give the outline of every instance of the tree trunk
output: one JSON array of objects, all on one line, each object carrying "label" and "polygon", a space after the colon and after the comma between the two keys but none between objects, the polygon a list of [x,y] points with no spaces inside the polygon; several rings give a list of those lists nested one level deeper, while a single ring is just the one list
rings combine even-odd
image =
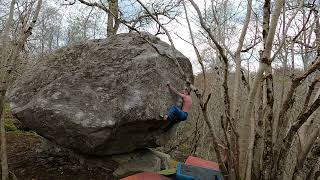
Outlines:
[{"label": "tree trunk", "polygon": [[1,90],[0,93],[0,121],[1,139],[1,160],[2,172],[2,180],[8,180],[9,178],[9,172],[7,160],[7,153],[6,148],[7,150],[6,142],[6,138],[5,134],[6,134],[4,126],[5,123],[4,112],[5,95],[6,91],[5,90]]},{"label": "tree trunk", "polygon": [[302,146],[301,150],[298,155],[297,161],[293,175],[293,180],[297,180],[298,174],[301,174],[302,172],[303,166],[307,158],[307,156],[315,142],[319,135],[319,128],[316,128],[310,135],[308,139],[303,139],[307,141],[308,142],[304,143],[304,146]]},{"label": "tree trunk", "polygon": [[119,12],[118,5],[118,0],[108,0],[108,2],[109,8],[111,13],[108,13],[108,17],[107,32],[107,36],[114,35],[116,34],[119,26],[118,17]]},{"label": "tree trunk", "polygon": [[[240,161],[242,162],[246,162],[250,165],[250,161],[252,161],[252,159],[247,159],[247,157],[252,157],[252,151],[243,147],[248,147],[249,142],[254,141],[254,133],[250,132],[255,130],[250,128],[250,124],[256,123],[249,120],[253,120],[250,117],[252,113],[253,106],[258,85],[259,85],[262,79],[264,71],[265,71],[269,64],[271,64],[270,60],[272,45],[274,38],[276,29],[281,11],[282,8],[284,4],[284,0],[278,0],[275,4],[274,12],[273,12],[270,24],[270,28],[266,39],[265,48],[263,53],[262,58],[259,64],[259,68],[257,72],[256,77],[253,83],[253,86],[249,94],[248,101],[247,105],[246,105],[243,125],[242,131],[244,132],[246,131],[251,133],[249,133],[250,137],[246,136],[241,137],[242,139],[242,149],[240,149]],[[241,173],[242,177],[245,177],[246,170],[244,169],[243,168]]]},{"label": "tree trunk", "polygon": [[[233,104],[232,109],[231,117],[235,127],[237,130],[238,133],[239,131],[240,107],[239,103],[240,99],[240,92],[241,72],[241,55],[240,53],[243,46],[245,37],[249,24],[251,16],[252,2],[252,0],[249,0],[247,4],[247,9],[246,16],[245,20],[239,40],[239,43],[235,54],[236,68],[234,84]],[[234,158],[236,162],[236,173],[238,177],[239,175],[239,165],[240,167],[238,153],[239,149],[235,148],[233,154],[237,156]],[[233,134],[231,137],[231,146],[233,147],[239,147],[238,137],[235,137]]]},{"label": "tree trunk", "polygon": [[247,4],[247,9],[245,21],[243,26],[241,34],[239,39],[239,43],[235,54],[236,68],[234,86],[234,91],[232,111],[232,118],[238,123],[240,116],[239,108],[239,104],[240,94],[239,94],[241,78],[241,58],[240,53],[243,46],[244,41],[245,37],[248,27],[250,21],[252,4],[252,0],[249,0]]},{"label": "tree trunk", "polygon": [[45,25],[45,18],[43,14],[41,22],[41,41],[40,39],[41,45],[41,57],[45,56],[44,55],[45,41],[45,34],[44,36],[45,32],[44,33]]},{"label": "tree trunk", "polygon": [[[3,71],[3,69],[0,73],[1,84],[0,87],[0,115],[1,145],[1,162],[2,176],[2,180],[6,180],[9,179],[9,173],[7,159],[6,145],[6,141],[4,125],[4,115],[3,111],[4,107],[6,90],[6,85],[7,87],[6,81],[2,80],[7,77],[6,76],[7,70]],[[11,2],[8,21],[7,19],[4,30],[2,35],[3,47],[1,54],[2,54],[1,63],[0,62],[1,67],[5,67],[8,65],[7,60],[8,53],[10,48],[9,48],[8,44],[10,39],[9,34],[9,33],[11,29],[13,19],[14,7],[16,2],[17,1],[13,0]]]},{"label": "tree trunk", "polygon": [[[16,70],[17,63],[17,59],[27,39],[31,34],[33,27],[34,27],[38,17],[42,3],[42,0],[38,0],[38,2],[35,10],[34,15],[29,26],[26,29],[18,40],[17,43],[10,52],[9,54],[3,52],[4,56],[2,58],[2,63],[3,61],[6,68],[5,69],[1,71],[1,75],[0,96],[0,115],[1,123],[0,121],[1,135],[1,154],[2,162],[1,160],[2,168],[2,179],[4,180],[8,179],[8,169],[6,155],[6,144],[4,125],[4,111],[5,95],[11,79],[11,73]],[[9,38],[8,34],[10,29],[10,25],[12,20],[13,8],[14,8],[15,0],[12,0],[10,9],[9,18],[7,25],[9,26],[6,30],[4,35],[5,43],[6,44]]]},{"label": "tree trunk", "polygon": [[303,110],[299,115],[296,122],[291,126],[286,136],[282,141],[282,145],[280,149],[279,155],[275,156],[279,158],[274,162],[277,169],[276,172],[274,169],[273,174],[273,178],[279,179],[283,179],[284,175],[284,169],[287,157],[295,135],[299,129],[301,127],[320,105],[320,99],[318,96],[318,99],[312,103],[310,107],[306,110],[305,111],[303,107]]},{"label": "tree trunk", "polygon": [[303,166],[300,170],[296,171],[296,168],[292,179],[293,180],[312,180],[315,178],[311,176],[314,176],[313,171],[315,170],[317,162],[319,162],[319,157],[320,147],[319,138],[312,147],[308,156],[305,161],[306,161],[303,165]]},{"label": "tree trunk", "polygon": [[253,153],[252,172],[252,180],[260,180],[262,177],[262,159],[264,143],[263,141],[264,137],[264,113],[269,110],[263,109],[263,100],[262,102],[263,94],[263,85],[262,83],[257,91],[257,95],[255,105],[255,112],[256,112],[255,116],[255,120],[256,124],[255,123],[256,128],[255,139]]},{"label": "tree trunk", "polygon": [[262,168],[263,170],[263,179],[268,179],[271,171],[272,166],[273,148],[273,143],[272,139],[273,131],[273,122],[274,124],[273,109],[274,101],[273,82],[272,69],[271,65],[269,65],[266,72],[266,87],[267,87],[266,91],[267,97],[267,101],[266,108],[269,110],[266,112],[266,116],[264,120],[265,122],[264,141],[263,162]]}]

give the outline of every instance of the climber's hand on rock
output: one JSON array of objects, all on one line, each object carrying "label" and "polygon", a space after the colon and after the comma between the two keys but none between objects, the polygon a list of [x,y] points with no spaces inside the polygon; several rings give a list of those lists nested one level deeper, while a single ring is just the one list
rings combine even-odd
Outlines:
[{"label": "climber's hand on rock", "polygon": [[171,83],[169,81],[165,84],[169,87],[171,86]]}]

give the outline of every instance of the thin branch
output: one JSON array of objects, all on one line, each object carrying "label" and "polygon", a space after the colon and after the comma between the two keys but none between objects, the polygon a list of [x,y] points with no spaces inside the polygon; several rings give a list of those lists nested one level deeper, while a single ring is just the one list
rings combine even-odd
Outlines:
[{"label": "thin branch", "polygon": [[211,92],[207,97],[207,99],[204,104],[204,108],[207,108],[207,105],[211,97]]},{"label": "thin branch", "polygon": [[149,10],[140,0],[136,0],[147,12],[154,21],[158,23],[160,27],[164,30],[170,42],[171,46],[172,53],[174,61],[178,68],[181,75],[185,77],[187,80],[188,81],[187,77],[184,76],[186,76],[179,63],[175,57],[174,55],[176,50],[175,46],[174,45],[173,41],[168,31],[159,21]]},{"label": "thin branch", "polygon": [[260,43],[261,43],[261,39],[259,37],[259,40],[255,42],[253,42],[255,43],[249,46],[245,49],[242,49],[241,52],[247,52],[252,49],[257,45]]},{"label": "thin branch", "polygon": [[191,45],[192,46],[193,46],[192,42],[190,42],[183,38],[177,33],[174,33],[176,36],[185,42]]},{"label": "thin branch", "polygon": [[192,5],[195,9],[198,15],[200,22],[200,23],[203,28],[208,34],[210,38],[213,42],[218,50],[218,51],[222,58],[224,62],[228,62],[228,59],[222,47],[215,38],[211,31],[212,30],[208,27],[203,18],[200,10],[196,3],[192,0],[188,0],[190,1]]},{"label": "thin branch", "polygon": [[[191,28],[190,22],[189,20],[187,11],[186,6],[184,1],[183,0],[183,5],[185,13],[186,19],[188,26],[188,28],[192,44],[193,47],[196,54],[197,58],[198,61],[201,66],[203,78],[204,87],[202,95],[204,96],[207,88],[207,83],[205,67],[204,66],[202,57],[200,55],[198,48],[196,47],[193,35]],[[209,95],[210,97],[210,94]]]},{"label": "thin branch", "polygon": [[[295,40],[299,37],[302,32],[306,30],[306,28],[305,28],[311,16],[311,12],[312,12],[311,10],[309,14],[306,22],[300,30],[294,37],[292,41],[295,42]],[[273,61],[281,50],[285,43],[286,43],[286,39],[287,35],[284,36],[282,40],[279,46],[279,47],[272,57],[272,61]],[[297,10],[294,15],[290,18],[287,24],[287,26],[285,30],[284,29],[284,34],[287,34],[287,32],[289,28],[292,21],[295,17],[298,12],[298,10]],[[303,1],[301,1],[301,5],[303,4]],[[301,8],[303,7],[299,7]]]},{"label": "thin branch", "polygon": [[309,104],[311,96],[314,90],[316,84],[320,81],[320,76],[319,78],[312,82],[310,86],[309,87],[305,100],[304,105],[302,109],[303,112],[306,111],[307,108]]},{"label": "thin branch", "polygon": [[79,0],[79,2],[88,6],[89,6],[93,7],[91,6],[97,7],[101,9],[107,13],[113,15],[111,16],[116,17],[116,15],[110,11],[107,7],[102,4],[100,4],[96,2],[91,3],[84,0]]}]

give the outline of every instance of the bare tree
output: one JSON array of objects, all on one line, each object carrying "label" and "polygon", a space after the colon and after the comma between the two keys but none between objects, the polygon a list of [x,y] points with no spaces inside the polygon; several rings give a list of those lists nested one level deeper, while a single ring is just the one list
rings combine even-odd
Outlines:
[{"label": "bare tree", "polygon": [[2,49],[1,64],[1,74],[0,97],[0,115],[1,123],[0,121],[1,127],[1,149],[2,175],[2,179],[8,179],[8,169],[6,153],[6,143],[4,125],[4,113],[3,115],[4,110],[5,96],[7,90],[10,84],[12,77],[12,73],[16,71],[16,69],[18,62],[18,57],[27,39],[31,34],[36,22],[41,8],[42,0],[38,0],[33,16],[29,23],[25,25],[22,32],[18,38],[16,43],[10,46],[8,43],[10,39],[9,32],[11,29],[13,18],[14,5],[16,4],[16,0],[12,0],[11,3],[9,15],[4,32],[1,34],[4,44],[4,48]]}]

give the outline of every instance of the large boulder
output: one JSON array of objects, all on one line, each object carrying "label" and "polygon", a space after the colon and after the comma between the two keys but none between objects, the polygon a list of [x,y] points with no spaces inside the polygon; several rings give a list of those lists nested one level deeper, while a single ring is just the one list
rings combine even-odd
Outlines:
[{"label": "large boulder", "polygon": [[14,115],[27,127],[34,130],[42,136],[64,147],[73,149],[81,153],[99,155],[107,155],[128,152],[138,148],[159,146],[166,142],[169,137],[168,133],[163,133],[158,129],[165,123],[159,119],[159,114],[165,113],[168,107],[176,101],[176,96],[169,92],[165,85],[167,81],[171,81],[177,88],[183,88],[185,84],[184,79],[173,60],[167,56],[175,56],[187,76],[193,81],[192,68],[190,61],[178,51],[172,53],[170,46],[158,38],[147,33],[129,33],[116,35],[106,39],[94,40],[62,48],[42,59],[17,79],[7,94]]}]

